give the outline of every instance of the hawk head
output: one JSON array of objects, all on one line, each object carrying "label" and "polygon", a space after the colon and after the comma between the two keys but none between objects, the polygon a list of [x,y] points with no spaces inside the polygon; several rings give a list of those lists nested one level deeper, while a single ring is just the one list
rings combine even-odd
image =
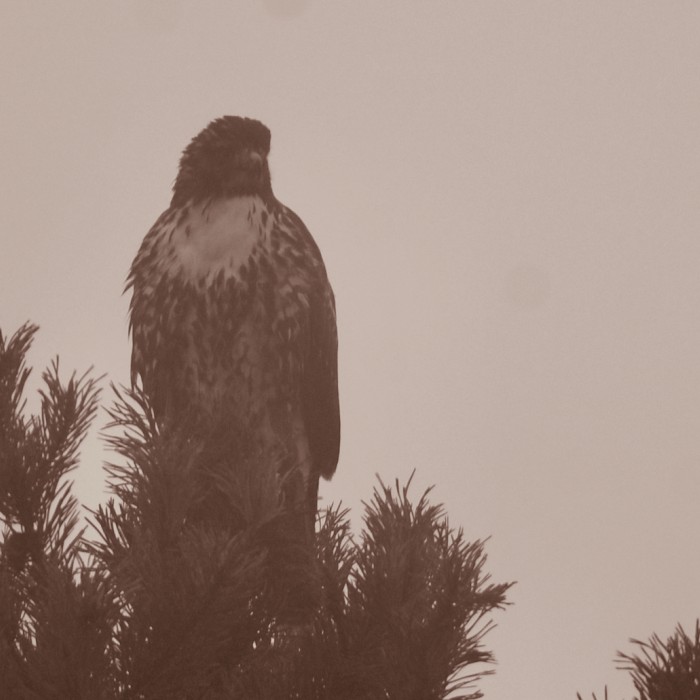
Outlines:
[{"label": "hawk head", "polygon": [[225,116],[213,121],[193,139],[184,151],[180,160],[179,170],[173,189],[172,206],[181,206],[189,200],[201,200],[211,198],[256,195],[266,198],[272,197],[270,174],[267,159],[270,147],[270,130],[258,120],[234,116]]}]

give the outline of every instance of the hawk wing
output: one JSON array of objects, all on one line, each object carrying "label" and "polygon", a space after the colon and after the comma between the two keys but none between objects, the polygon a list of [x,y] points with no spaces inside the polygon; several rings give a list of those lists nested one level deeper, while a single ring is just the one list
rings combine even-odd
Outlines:
[{"label": "hawk wing", "polygon": [[187,311],[194,305],[194,295],[174,278],[164,274],[161,243],[164,235],[170,232],[176,212],[169,208],[159,218],[146,235],[130,270],[125,291],[132,289],[133,294],[130,306],[129,329],[132,336],[131,382],[134,387],[140,377],[143,391],[149,398],[156,417],[163,418],[168,414],[174,413],[175,405],[184,403],[182,369],[185,363],[182,355],[188,344],[186,337],[192,323],[192,313]]},{"label": "hawk wing", "polygon": [[302,220],[286,207],[286,211],[303,241],[313,263],[315,277],[309,297],[308,340],[301,381],[301,391],[302,411],[309,448],[315,471],[328,479],[334,474],[338,462],[340,439],[340,425],[337,358],[338,347],[335,300],[318,247]]}]

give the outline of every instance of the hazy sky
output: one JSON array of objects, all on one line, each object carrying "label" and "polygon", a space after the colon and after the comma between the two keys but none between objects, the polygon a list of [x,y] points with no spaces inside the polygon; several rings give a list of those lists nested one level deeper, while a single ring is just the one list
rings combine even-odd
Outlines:
[{"label": "hazy sky", "polygon": [[[511,608],[497,616],[499,627],[486,640],[499,662],[496,675],[481,684],[489,699],[570,698],[610,685],[611,700],[631,696],[632,686],[611,661],[617,649],[630,650],[627,637],[669,636],[678,621],[689,629],[700,612],[700,317],[700,208],[700,4],[694,0],[558,0],[303,1],[4,1],[0,3],[0,178],[0,328],[10,333],[28,318],[42,326],[30,359],[40,369],[58,352],[65,371],[93,366],[115,383],[128,380],[127,298],[121,295],[128,267],[144,234],[168,203],[180,150],[213,118],[227,113],[258,117],[272,130],[271,166],[275,193],[304,219],[320,245],[337,296],[343,429],[341,462],[334,482],[321,486],[324,500],[344,499],[358,517],[379,473],[387,482],[417,470],[415,496],[428,484],[471,539],[490,536],[488,568],[496,582],[516,580]],[[101,446],[93,433],[76,479],[79,495],[90,506],[104,499]]]}]

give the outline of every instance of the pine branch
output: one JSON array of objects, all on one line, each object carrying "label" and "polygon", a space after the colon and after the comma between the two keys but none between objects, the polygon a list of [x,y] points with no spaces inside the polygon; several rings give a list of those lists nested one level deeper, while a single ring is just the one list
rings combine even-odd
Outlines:
[{"label": "pine branch", "polygon": [[[509,584],[491,585],[485,572],[484,542],[467,542],[461,530],[452,530],[441,505],[430,505],[427,491],[414,506],[408,498],[409,485],[388,489],[382,482],[365,510],[365,531],[353,538],[347,511],[334,506],[320,515],[315,553],[297,544],[288,530],[298,525],[300,515],[284,505],[285,481],[277,458],[254,448],[240,434],[210,432],[205,420],[173,425],[156,420],[147,398],[140,391],[116,390],[107,440],[117,457],[106,469],[113,498],[92,512],[93,534],[89,539],[79,527],[75,501],[65,477],[77,464],[78,449],[96,409],[96,384],[85,375],[60,384],[57,360],[45,373],[40,416],[25,419],[23,393],[28,373],[23,361],[36,329],[26,325],[9,342],[0,337],[0,514],[7,533],[0,556],[0,695],[25,700],[37,698],[173,700],[293,700],[443,700],[451,693],[469,690],[485,671],[471,674],[472,666],[493,660],[482,644],[492,610],[503,607]],[[304,617],[288,615],[303,601]],[[452,697],[479,698],[477,691]]]},{"label": "pine branch", "polygon": [[[604,694],[601,698],[601,700],[608,700],[608,696],[607,685],[604,689]],[[580,693],[577,693],[577,700],[583,700],[583,698]],[[592,700],[598,700],[598,699],[594,692],[592,695]]]},{"label": "pine branch", "polygon": [[619,652],[616,659],[619,669],[628,671],[631,675],[639,700],[698,700],[700,696],[700,620],[697,620],[693,636],[688,635],[680,624],[676,627],[675,633],[664,642],[657,634],[653,634],[648,641],[629,640],[639,648],[635,655]]},{"label": "pine branch", "polygon": [[108,641],[111,635],[110,607],[101,575],[79,570],[81,532],[78,528],[77,504],[65,475],[77,466],[78,450],[96,411],[98,397],[97,380],[73,375],[65,385],[60,382],[57,359],[43,375],[40,415],[26,417],[23,393],[29,373],[24,361],[37,327],[27,324],[8,340],[0,332],[0,517],[4,526],[0,565],[0,599],[2,606],[0,621],[0,682],[4,698],[102,698],[109,685]]},{"label": "pine branch", "polygon": [[[655,632],[648,641],[629,639],[638,648],[636,653],[617,652],[616,660],[618,670],[628,671],[638,694],[633,700],[700,700],[700,620],[697,619],[693,636],[688,635],[680,624],[676,628],[675,633],[664,642]],[[607,687],[604,698],[608,700]],[[577,700],[583,700],[580,692]]]},{"label": "pine branch", "polygon": [[[243,489],[224,474],[243,474],[238,465],[214,465],[198,436],[180,426],[162,426],[156,422],[146,397],[137,390],[116,390],[117,400],[111,409],[108,442],[121,460],[108,466],[109,484],[115,498],[92,513],[99,540],[88,545],[97,565],[107,569],[114,596],[120,601],[121,613],[116,635],[119,657],[120,687],[137,697],[199,697],[206,690],[222,683],[221,676],[249,657],[270,623],[268,611],[259,605],[264,584],[265,552],[258,538],[259,527],[279,515],[277,501],[262,512],[251,504],[254,488]],[[263,480],[259,471],[256,484],[260,493]]]},{"label": "pine branch", "polygon": [[42,375],[44,388],[40,389],[41,407],[39,415],[26,419],[22,413],[26,404],[22,393],[30,371],[25,366],[25,357],[37,328],[26,324],[7,342],[0,333],[0,517],[6,529],[4,553],[16,568],[22,568],[31,558],[36,562],[44,556],[64,558],[74,556],[80,533],[76,532],[78,505],[64,477],[76,467],[79,447],[96,412],[99,394],[97,380],[73,374],[65,386],[60,383],[58,359]]},{"label": "pine branch", "polygon": [[[505,605],[505,594],[512,584],[487,585],[488,576],[483,573],[485,558],[482,542],[466,543],[462,530],[451,530],[442,505],[430,505],[427,490],[414,506],[408,497],[410,482],[402,489],[397,481],[394,492],[380,481],[371,502],[365,506],[365,528],[357,553],[357,564],[351,577],[349,591],[351,637],[355,638],[355,649],[380,684],[387,697],[438,699],[471,687],[486,671],[466,674],[466,669],[474,664],[492,662],[493,656],[482,648],[482,639],[492,625],[485,618],[491,611]],[[458,698],[477,698],[480,692],[452,696]]]}]

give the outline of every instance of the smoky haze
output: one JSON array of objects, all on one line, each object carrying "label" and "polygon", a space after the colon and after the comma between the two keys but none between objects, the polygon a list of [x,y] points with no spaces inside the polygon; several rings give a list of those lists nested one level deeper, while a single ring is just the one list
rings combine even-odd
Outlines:
[{"label": "smoky haze", "polygon": [[[377,471],[387,482],[415,471],[415,494],[427,485],[472,539],[488,537],[489,568],[495,581],[517,580],[509,607],[485,642],[497,656],[496,675],[481,684],[490,700],[518,697],[570,698],[609,686],[611,699],[631,695],[632,687],[611,661],[629,637],[668,636],[679,621],[689,630],[700,613],[697,508],[700,485],[700,251],[698,193],[700,182],[700,4],[689,2],[478,2],[326,3],[310,0],[251,2],[72,2],[6,3],[0,8],[2,109],[0,238],[0,327],[7,333],[29,319],[42,326],[30,358],[38,370],[58,352],[64,372],[94,367],[115,382],[128,382],[127,297],[121,296],[126,272],[144,234],[167,205],[180,151],[205,124],[224,113],[257,117],[272,129],[271,169],[276,196],[302,216],[321,248],[338,301],[343,446],[337,476],[320,491],[325,502],[343,500],[360,520],[360,500],[369,498]],[[105,456],[94,429],[76,477],[79,496],[90,506],[104,499],[101,463]]]}]

